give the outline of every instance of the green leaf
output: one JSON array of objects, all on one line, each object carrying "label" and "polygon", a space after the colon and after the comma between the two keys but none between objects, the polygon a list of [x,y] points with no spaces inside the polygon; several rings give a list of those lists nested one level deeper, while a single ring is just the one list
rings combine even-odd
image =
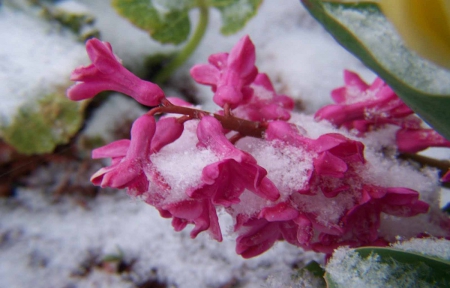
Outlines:
[{"label": "green leaf", "polygon": [[341,270],[327,269],[325,276],[328,287],[354,287],[357,282],[361,287],[365,287],[376,284],[380,287],[449,287],[450,283],[450,262],[445,260],[416,253],[399,250],[391,248],[369,247],[353,249],[348,250],[344,258],[340,257],[341,262],[335,263],[343,269]]},{"label": "green leaf", "polygon": [[402,100],[435,129],[450,140],[450,115],[449,111],[450,103],[450,71],[441,68],[421,58],[406,48],[393,27],[379,10],[378,6],[372,3],[363,3],[357,4],[324,2],[319,0],[300,0],[308,10],[340,44],[357,57],[366,65],[381,77],[386,83],[392,87]]},{"label": "green leaf", "polygon": [[136,26],[148,32],[153,39],[165,44],[179,44],[183,42],[188,38],[190,31],[190,23],[188,13],[195,3],[193,0],[168,1],[156,0],[113,0],[112,4],[118,13],[127,19]]},{"label": "green leaf", "polygon": [[33,105],[26,106],[21,108],[10,125],[1,128],[0,133],[3,139],[12,146],[19,152],[25,154],[39,154],[52,152],[57,145],[67,143],[74,134],[80,129],[83,119],[83,104],[68,100],[63,93],[59,94],[51,94],[39,100],[36,107]]},{"label": "green leaf", "polygon": [[308,263],[303,269],[305,269],[313,274],[314,276],[319,277],[324,277],[325,271],[316,261],[312,261]]},{"label": "green leaf", "polygon": [[218,9],[221,13],[222,21],[221,33],[225,35],[229,35],[235,33],[243,28],[248,21],[256,14],[259,7],[263,0],[210,0],[206,3]]}]

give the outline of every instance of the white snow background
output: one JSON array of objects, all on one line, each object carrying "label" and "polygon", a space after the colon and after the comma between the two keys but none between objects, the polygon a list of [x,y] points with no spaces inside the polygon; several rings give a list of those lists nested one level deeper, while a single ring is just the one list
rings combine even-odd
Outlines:
[{"label": "white snow background", "polygon": [[[301,266],[312,260],[322,261],[323,255],[303,251],[286,243],[278,243],[263,255],[246,261],[236,254],[231,219],[224,213],[219,213],[221,227],[225,227],[223,243],[217,243],[203,232],[194,240],[189,237],[189,227],[181,232],[174,232],[169,220],[161,218],[156,210],[142,202],[128,197],[125,192],[101,194],[84,208],[69,199],[53,204],[43,186],[32,189],[17,188],[15,201],[1,200],[0,207],[0,288],[31,287],[41,288],[104,287],[137,287],[152,277],[173,287],[234,287],[274,287],[315,287],[309,278],[298,284],[289,283],[293,265]],[[343,69],[359,72],[370,83],[376,76],[335,42],[309,15],[297,0],[265,0],[255,17],[237,34],[225,38],[219,32],[220,14],[213,10],[207,32],[200,46],[189,60],[173,77],[173,82],[186,81],[189,67],[197,63],[206,63],[209,54],[227,51],[245,34],[249,34],[257,49],[257,65],[261,71],[269,74],[278,91],[302,101],[305,112],[310,114],[325,104],[331,103],[329,91],[343,84]],[[24,55],[32,49],[29,45],[42,36],[38,33],[29,33],[33,27],[26,21],[13,20],[0,11],[0,36],[3,42],[0,46],[0,91],[8,91],[8,101],[0,104],[1,111],[9,111],[26,99],[26,91],[58,84],[67,80],[71,70],[82,63],[74,63],[69,54],[81,47],[54,52],[49,49],[34,49],[30,55]],[[173,47],[160,45],[151,40],[146,33],[138,30],[117,15],[106,0],[91,1],[79,0],[95,15],[102,39],[111,43],[115,52],[128,67],[138,70],[143,67],[142,58],[156,50],[173,50]],[[98,110],[85,132],[106,130],[103,125],[111,125],[113,119],[129,113],[139,115],[143,110],[128,99],[117,96],[111,98],[108,106]],[[108,273],[106,267],[94,267],[85,274],[84,269],[90,260],[118,254],[120,250],[125,261],[134,262],[130,273]],[[195,85],[204,109],[214,110],[210,88]],[[33,177],[54,178],[62,174],[60,166],[51,165],[37,171]],[[412,168],[408,167],[395,180],[413,185],[410,179]],[[428,153],[444,158],[450,157],[447,149]],[[381,132],[372,139],[375,144],[383,141]],[[44,64],[53,61],[56,57],[62,57],[57,66]],[[386,166],[380,164],[380,173],[385,172]],[[194,21],[198,14],[194,11],[191,15]],[[310,122],[306,116],[301,121]],[[65,61],[64,55],[72,60]]]}]

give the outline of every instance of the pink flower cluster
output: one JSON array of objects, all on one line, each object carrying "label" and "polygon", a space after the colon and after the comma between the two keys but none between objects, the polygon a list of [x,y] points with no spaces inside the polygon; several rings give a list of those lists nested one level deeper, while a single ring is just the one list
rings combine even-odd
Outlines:
[{"label": "pink flower cluster", "polygon": [[413,114],[415,113],[396,95],[394,91],[378,77],[370,86],[366,83],[355,73],[348,71],[344,71],[344,78],[345,86],[336,89],[332,91],[332,98],[337,104],[325,106],[316,112],[315,117],[318,121],[324,119],[329,121],[338,127],[344,127],[350,130],[355,129],[361,137],[367,132],[375,130],[387,125],[394,125],[399,127],[396,134],[396,145],[400,153],[415,153],[431,147],[450,147],[450,142],[432,129],[426,129],[422,127],[422,120]]},{"label": "pink flower cluster", "polygon": [[[267,75],[259,72],[255,64],[255,47],[246,35],[233,48],[230,53],[220,53],[209,56],[209,64],[195,65],[190,72],[195,81],[212,87],[214,102],[223,109],[214,114],[194,108],[180,99],[166,98],[159,86],[139,79],[121,65],[108,43],[93,39],[88,41],[86,47],[93,64],[74,70],[71,79],[79,82],[68,90],[68,97],[73,100],[89,99],[101,91],[114,90],[127,94],[143,104],[156,107],[134,121],[131,131],[131,138],[116,141],[93,151],[92,158],[111,158],[111,164],[95,173],[90,180],[95,184],[104,187],[127,188],[129,194],[140,197],[159,211],[162,217],[171,218],[174,229],[179,232],[189,224],[195,225],[190,235],[194,239],[201,231],[207,231],[215,240],[222,241],[222,234],[216,210],[221,208],[235,218],[236,252],[246,258],[254,257],[268,250],[276,241],[283,240],[308,250],[330,253],[338,246],[386,245],[387,241],[379,236],[381,213],[403,217],[408,217],[427,212],[428,204],[420,200],[418,191],[400,187],[383,187],[366,179],[361,171],[370,168],[365,161],[363,144],[337,133],[324,134],[316,139],[309,137],[302,128],[288,122],[295,102],[287,96],[277,94]],[[362,133],[385,124],[400,125],[399,140],[403,132],[424,130],[419,127],[420,121],[379,78],[370,87],[354,74],[345,72],[346,87],[333,91],[333,97],[339,104],[321,109],[316,115],[317,119],[328,119],[336,125],[356,129]],[[288,158],[300,151],[307,156],[294,160],[306,163],[304,170],[305,181],[294,189],[271,176],[267,167],[262,167],[251,150],[239,149],[237,143],[243,138],[258,135],[261,146],[274,148]],[[183,148],[199,155],[205,152],[213,159],[201,167],[197,178],[180,191],[175,191],[176,186],[162,171],[155,159],[183,140],[191,132],[195,137],[195,144]],[[159,113],[170,113],[156,121],[154,115]],[[436,142],[430,132],[424,141]],[[356,94],[365,96],[364,102],[357,99]],[[416,141],[421,136],[406,136]],[[253,133],[252,129],[264,132]],[[183,115],[175,118],[174,113]]]}]

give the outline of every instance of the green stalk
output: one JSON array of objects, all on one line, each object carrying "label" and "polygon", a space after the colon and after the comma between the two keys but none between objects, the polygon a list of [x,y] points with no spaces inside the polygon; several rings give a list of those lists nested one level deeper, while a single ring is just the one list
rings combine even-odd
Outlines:
[{"label": "green stalk", "polygon": [[209,8],[200,1],[199,10],[200,8],[200,18],[195,31],[189,41],[184,47],[170,63],[166,66],[158,73],[154,79],[154,82],[161,84],[165,82],[175,70],[183,64],[191,55],[195,50],[201,41],[205,33],[207,26],[209,18]]}]

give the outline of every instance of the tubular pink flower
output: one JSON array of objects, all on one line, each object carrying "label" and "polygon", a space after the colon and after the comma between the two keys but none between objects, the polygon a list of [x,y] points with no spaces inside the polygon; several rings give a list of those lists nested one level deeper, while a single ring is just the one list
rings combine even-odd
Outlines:
[{"label": "tubular pink flower", "polygon": [[263,253],[272,247],[275,242],[279,240],[284,240],[293,245],[304,248],[308,247],[313,234],[313,230],[311,221],[297,210],[286,203],[282,202],[272,207],[267,207],[262,210],[257,218],[251,218],[240,221],[244,221],[234,228],[239,230],[240,234],[236,240],[236,253],[245,258],[249,258],[257,256]]},{"label": "tubular pink flower", "polygon": [[[131,131],[131,140],[124,139],[113,142],[105,146],[93,150],[92,154],[92,158],[96,159],[101,158],[112,158],[112,165],[102,168],[91,177],[93,184],[103,187],[123,188],[127,187],[129,192],[133,191],[136,196],[146,192],[148,187],[148,175],[144,172],[150,169],[146,166],[151,166],[150,155],[157,152],[163,147],[179,138],[183,130],[183,124],[177,122],[175,118],[171,117],[163,118],[156,123],[153,116],[149,116],[145,114],[136,120],[133,125]],[[161,182],[156,174],[150,178],[159,184]]]},{"label": "tubular pink flower", "polygon": [[211,55],[208,60],[210,64],[205,64],[195,65],[190,71],[191,75],[195,81],[201,84],[210,85],[215,93],[213,99],[215,103],[222,107],[229,104],[232,109],[249,101],[252,95],[253,91],[249,86],[255,78],[257,74],[257,69],[255,65],[255,47],[248,36],[244,36],[232,49],[229,54],[225,53],[220,53]]},{"label": "tubular pink flower", "polygon": [[294,101],[289,97],[285,95],[280,95],[276,94],[275,90],[267,75],[264,73],[259,73],[255,79],[251,86],[254,92],[249,102],[236,108],[233,112],[235,116],[254,121],[284,120],[285,121],[289,120],[290,116],[290,111],[292,111],[294,107]]},{"label": "tubular pink flower", "polygon": [[200,147],[207,147],[222,159],[203,168],[202,175],[202,185],[194,188],[186,192],[190,197],[197,198],[210,198],[213,204],[227,206],[239,202],[239,197],[246,188],[261,197],[274,201],[280,196],[278,190],[274,184],[266,177],[267,171],[256,163],[256,161],[251,155],[240,150],[230,143],[223,133],[223,129],[218,120],[210,116],[205,116],[201,120],[197,128],[197,134]]},{"label": "tubular pink flower", "polygon": [[450,147],[450,142],[434,130],[432,129],[400,129],[396,134],[396,142],[399,152],[404,153],[415,153],[426,149],[430,147]]},{"label": "tubular pink flower", "polygon": [[380,225],[380,214],[383,213],[400,217],[411,217],[428,211],[429,205],[422,201],[418,200],[419,193],[411,189],[399,187],[392,187],[386,188],[369,185],[365,185],[362,190],[360,202],[347,212],[343,218],[341,224],[345,231],[342,235],[335,235],[321,234],[319,237],[320,241],[313,245],[315,251],[319,252],[330,253],[330,247],[335,247],[345,245],[352,247],[368,246],[369,245],[385,246],[387,242],[378,236],[378,229]]},{"label": "tubular pink flower", "polygon": [[[125,140],[120,140],[93,151],[93,158],[97,158],[106,156],[114,158],[111,166],[102,168],[91,177],[93,184],[103,187],[123,188],[133,186],[140,187],[142,192],[146,190],[143,186],[148,186],[148,181],[143,171],[143,167],[149,163],[150,144],[156,129],[155,119],[151,116],[145,115],[137,119],[133,124],[131,131],[131,139],[129,142]],[[124,154],[126,148],[126,154]]]},{"label": "tubular pink flower", "polygon": [[310,172],[310,179],[306,189],[297,192],[304,194],[316,194],[318,190],[323,192],[326,197],[334,197],[341,191],[346,189],[347,185],[345,181],[333,180],[334,185],[330,186],[327,179],[331,178],[336,178],[343,179],[347,174],[349,167],[365,163],[363,152],[365,147],[361,142],[351,140],[339,134],[335,133],[325,134],[316,139],[310,139],[302,135],[298,127],[282,121],[274,121],[269,123],[266,133],[266,140],[280,140],[294,147],[301,147],[306,150],[314,156],[313,164],[314,170]]},{"label": "tubular pink flower", "polygon": [[[325,134],[316,139],[307,138],[302,128],[282,121],[274,121],[269,123],[264,138],[285,149],[301,149],[312,158],[312,170],[307,172],[307,182],[303,189],[289,195],[286,201],[271,207],[262,208],[261,212],[249,219],[258,219],[260,224],[249,229],[239,229],[241,235],[238,242],[239,250],[244,255],[255,255],[261,251],[267,250],[276,240],[285,240],[294,245],[319,252],[332,253],[333,249],[342,245],[357,247],[367,245],[384,245],[388,243],[378,235],[381,213],[402,217],[409,217],[428,212],[428,204],[418,199],[419,193],[411,189],[395,187],[379,187],[368,183],[361,175],[361,169],[365,169],[364,146],[361,142],[352,140],[336,133]],[[272,237],[267,239],[259,238],[252,242],[252,236],[269,229]],[[241,221],[240,226],[252,226],[253,221]],[[314,201],[323,202],[323,211]],[[338,207],[329,207],[331,212],[325,213],[328,204]],[[309,209],[310,204],[315,207]]]},{"label": "tubular pink flower", "polygon": [[338,127],[344,126],[349,129],[356,129],[362,134],[370,130],[378,128],[386,124],[391,124],[406,128],[420,128],[420,121],[417,117],[411,116],[414,112],[405,104],[401,100],[390,87],[385,84],[379,77],[369,86],[355,73],[345,70],[344,75],[345,86],[332,91],[332,98],[339,104],[326,106],[316,111],[315,118],[318,120],[326,119]]},{"label": "tubular pink flower", "polygon": [[143,105],[152,106],[158,106],[165,93],[155,84],[140,79],[122,66],[118,59],[113,53],[111,46],[108,42],[103,42],[94,38],[87,41],[86,48],[88,55],[92,62],[89,66],[84,67],[82,66],[77,68],[73,71],[70,79],[77,82],[67,90],[67,97],[72,100],[77,101],[91,98],[102,91],[113,90],[130,96]]},{"label": "tubular pink flower", "polygon": [[209,231],[213,239],[221,242],[223,238],[221,233],[217,215],[215,208],[209,199],[194,199],[192,200],[185,200],[180,202],[164,205],[160,210],[165,211],[166,215],[166,218],[173,217],[172,222],[175,231],[181,231],[189,224],[194,224],[195,226],[191,233],[191,238],[195,238],[201,231]]}]

